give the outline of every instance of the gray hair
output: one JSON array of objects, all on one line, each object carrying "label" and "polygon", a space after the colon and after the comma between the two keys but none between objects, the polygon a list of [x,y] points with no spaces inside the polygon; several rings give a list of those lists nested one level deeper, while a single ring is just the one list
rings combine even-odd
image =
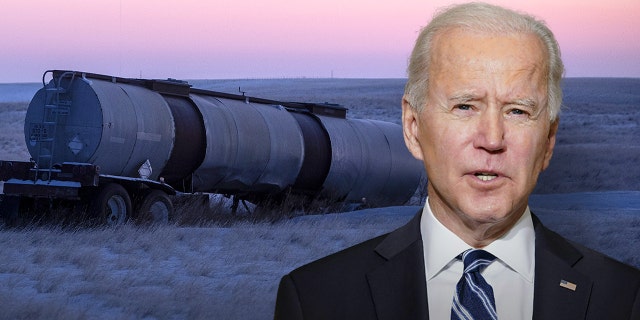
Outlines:
[{"label": "gray hair", "polygon": [[445,8],[437,13],[428,25],[421,30],[411,55],[407,69],[408,79],[405,89],[405,97],[413,107],[419,110],[427,103],[426,96],[429,79],[429,61],[435,35],[441,31],[456,28],[460,28],[489,33],[501,33],[505,34],[522,33],[534,34],[542,41],[547,50],[548,69],[547,80],[548,107],[551,121],[555,121],[559,114],[562,102],[561,80],[564,73],[564,66],[560,56],[559,46],[553,34],[543,21],[538,20],[532,16],[489,4],[481,3],[469,3]]}]

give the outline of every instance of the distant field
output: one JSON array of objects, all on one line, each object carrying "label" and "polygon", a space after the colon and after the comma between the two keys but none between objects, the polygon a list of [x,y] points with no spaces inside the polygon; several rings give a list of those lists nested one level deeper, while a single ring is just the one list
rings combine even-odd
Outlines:
[{"label": "distant field", "polygon": [[24,119],[28,103],[26,102],[0,102],[0,160],[20,160],[24,161],[29,160],[30,156],[26,147],[24,133]]}]

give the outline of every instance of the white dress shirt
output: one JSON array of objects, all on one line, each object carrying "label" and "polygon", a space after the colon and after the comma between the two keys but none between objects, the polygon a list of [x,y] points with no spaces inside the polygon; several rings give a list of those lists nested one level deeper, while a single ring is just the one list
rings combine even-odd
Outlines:
[{"label": "white dress shirt", "polygon": [[[491,253],[498,258],[481,272],[486,281],[493,287],[498,319],[531,319],[533,314],[534,273],[535,253],[535,235],[529,207],[514,226],[503,236],[482,249]],[[430,319],[450,319],[451,307],[456,285],[461,278],[463,267],[463,262],[455,257],[471,247],[449,230],[436,219],[431,210],[427,199],[421,219],[421,232],[423,241],[428,298],[429,314]]]}]

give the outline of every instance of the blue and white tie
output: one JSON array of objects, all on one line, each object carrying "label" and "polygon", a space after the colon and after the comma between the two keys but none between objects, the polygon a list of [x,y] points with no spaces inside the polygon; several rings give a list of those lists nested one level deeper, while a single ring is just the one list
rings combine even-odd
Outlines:
[{"label": "blue and white tie", "polygon": [[497,319],[494,295],[492,287],[487,283],[480,273],[483,269],[496,259],[492,254],[483,250],[469,249],[461,254],[464,265],[464,272],[456,287],[456,291],[454,295],[451,314],[451,320],[462,320]]}]

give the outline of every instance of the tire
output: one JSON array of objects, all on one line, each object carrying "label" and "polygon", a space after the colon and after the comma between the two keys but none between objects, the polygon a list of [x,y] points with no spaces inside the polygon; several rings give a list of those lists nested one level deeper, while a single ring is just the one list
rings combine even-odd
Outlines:
[{"label": "tire", "polygon": [[91,201],[90,209],[93,216],[97,218],[97,223],[100,225],[115,226],[120,225],[125,223],[127,219],[131,214],[132,210],[131,198],[125,188],[118,184],[114,183],[109,183],[100,188],[97,194]]},{"label": "tire", "polygon": [[136,222],[143,225],[158,224],[168,224],[169,218],[173,216],[174,208],[171,200],[167,194],[160,190],[152,189],[148,189],[141,194],[140,200],[136,206]]}]

